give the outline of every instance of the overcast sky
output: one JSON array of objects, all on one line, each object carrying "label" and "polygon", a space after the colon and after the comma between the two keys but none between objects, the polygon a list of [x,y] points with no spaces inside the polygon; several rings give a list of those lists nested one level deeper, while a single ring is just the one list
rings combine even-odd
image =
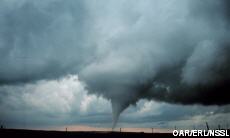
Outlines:
[{"label": "overcast sky", "polygon": [[141,0],[50,0],[41,1],[33,0],[0,0],[0,7],[0,123],[6,126],[20,128],[30,128],[56,126],[76,125],[81,124],[100,127],[140,127],[179,128],[192,128],[196,127],[203,128],[206,121],[214,128],[219,124],[226,126],[230,121],[230,96],[229,92],[230,78],[230,25],[230,2],[226,0]]}]

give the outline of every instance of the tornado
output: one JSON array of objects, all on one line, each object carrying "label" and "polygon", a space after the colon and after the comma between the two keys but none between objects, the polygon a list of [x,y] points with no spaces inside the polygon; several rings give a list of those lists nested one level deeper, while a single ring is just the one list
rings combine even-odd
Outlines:
[{"label": "tornado", "polygon": [[229,0],[204,0],[200,1],[196,0],[155,0],[135,1],[131,0],[123,1],[111,1],[103,0],[98,3],[93,2],[89,0],[67,1],[53,1],[40,2],[33,0],[26,0],[22,1],[0,1],[0,8],[1,15],[0,26],[0,77],[0,85],[22,85],[26,83],[31,83],[41,80],[45,80],[58,79],[69,74],[79,75],[79,79],[84,85],[89,94],[100,96],[111,101],[112,109],[112,128],[115,128],[120,116],[125,109],[142,99],[152,100],[174,104],[191,105],[195,104],[207,106],[214,105],[222,106],[230,103],[229,87],[230,77],[230,18],[229,14],[230,4]]}]

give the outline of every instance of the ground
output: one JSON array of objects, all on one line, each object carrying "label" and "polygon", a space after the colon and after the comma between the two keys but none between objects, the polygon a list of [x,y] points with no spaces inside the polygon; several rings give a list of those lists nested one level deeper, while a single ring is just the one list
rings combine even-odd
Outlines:
[{"label": "ground", "polygon": [[49,131],[31,130],[27,130],[9,129],[1,129],[0,132],[0,137],[2,138],[7,137],[12,137],[17,138],[15,137],[32,138],[38,137],[40,138],[49,137],[49,138],[53,137],[58,138],[97,138],[127,138],[133,138],[137,137],[144,138],[157,137],[161,137],[172,136],[172,134],[168,133],[143,133],[125,132],[102,132],[104,131],[98,132],[73,132],[55,131]]}]

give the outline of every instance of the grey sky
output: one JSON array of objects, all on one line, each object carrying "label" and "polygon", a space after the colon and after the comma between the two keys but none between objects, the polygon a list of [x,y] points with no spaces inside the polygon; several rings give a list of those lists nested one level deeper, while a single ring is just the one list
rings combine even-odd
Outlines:
[{"label": "grey sky", "polygon": [[[213,118],[222,117],[216,123],[224,122],[229,114],[229,100],[230,64],[229,13],[230,3],[226,0],[205,0],[201,1],[195,0],[151,0],[141,1],[113,0],[109,1],[103,0],[98,1],[94,0],[48,0],[44,1],[28,0],[1,0],[0,5],[0,108],[0,121],[5,124],[11,126],[23,127],[25,123],[32,126],[41,125],[59,125],[81,123],[103,126],[111,126],[111,119],[115,125],[119,115],[123,112],[120,121],[127,126],[138,125],[147,127],[154,125],[161,127],[169,127],[172,123],[188,126],[193,125],[191,120],[199,118],[210,121],[214,124]],[[25,116],[38,116],[35,118],[29,118],[25,120]]]}]

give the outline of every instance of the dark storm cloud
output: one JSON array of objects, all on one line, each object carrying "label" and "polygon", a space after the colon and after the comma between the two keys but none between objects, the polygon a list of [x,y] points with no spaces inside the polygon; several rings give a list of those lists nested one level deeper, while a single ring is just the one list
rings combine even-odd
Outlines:
[{"label": "dark storm cloud", "polygon": [[[114,120],[116,121],[120,113],[131,104],[135,104],[138,100],[143,98],[182,104],[224,105],[230,103],[228,90],[230,76],[229,69],[229,43],[229,20],[226,12],[228,8],[227,1],[185,1],[181,2],[175,1],[156,1],[150,2],[138,4],[142,6],[130,8],[129,14],[122,12],[112,13],[117,16],[122,15],[118,20],[126,21],[121,23],[122,26],[120,36],[113,36],[107,40],[106,46],[111,48],[107,52],[103,58],[98,61],[91,64],[81,71],[80,76],[86,83],[90,92],[98,94],[110,99],[112,103],[112,107],[114,111]],[[131,14],[138,14],[138,18],[134,20],[127,15]],[[128,7],[124,1],[123,6],[118,8],[118,11]],[[130,26],[129,20],[135,21]],[[137,8],[147,8],[141,10]]]},{"label": "dark storm cloud", "polygon": [[[86,55],[83,50],[86,49],[87,45],[84,39],[84,33],[89,27],[86,28],[87,13],[82,2],[80,1],[70,1],[66,2],[62,1],[51,1],[40,2],[34,1],[1,1],[0,42],[0,64],[2,65],[0,68],[0,84],[26,82],[40,79],[55,78],[62,76],[68,73],[76,72],[82,63],[82,58],[91,52],[89,48]],[[89,58],[89,55],[86,57]]]},{"label": "dark storm cloud", "polygon": [[0,79],[1,84],[8,84],[33,81],[41,79],[58,78],[67,74],[78,74],[81,81],[85,82],[90,93],[100,95],[111,100],[115,125],[120,113],[130,105],[135,103],[142,98],[146,99],[183,104],[224,105],[230,103],[229,89],[230,75],[229,52],[230,48],[229,29],[229,2],[226,0],[208,0],[204,1],[174,0],[169,1],[165,0],[143,1],[102,1],[98,2],[94,1],[54,1],[50,0],[45,2],[27,1],[20,2],[14,1],[9,2],[5,1],[1,2],[0,41],[1,56]]}]

